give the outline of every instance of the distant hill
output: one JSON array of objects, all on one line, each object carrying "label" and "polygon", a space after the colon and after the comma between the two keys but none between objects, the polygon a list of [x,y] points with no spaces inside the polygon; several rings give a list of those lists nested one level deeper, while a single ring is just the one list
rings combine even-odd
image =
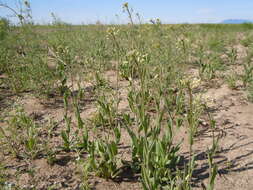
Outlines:
[{"label": "distant hill", "polygon": [[229,20],[225,20],[220,23],[225,24],[236,24],[249,23],[253,23],[253,21],[251,20],[237,19],[227,19]]}]

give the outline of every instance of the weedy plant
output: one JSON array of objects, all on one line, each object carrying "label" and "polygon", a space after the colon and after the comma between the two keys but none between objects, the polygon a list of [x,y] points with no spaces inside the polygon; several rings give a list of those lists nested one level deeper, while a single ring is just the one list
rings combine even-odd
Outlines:
[{"label": "weedy plant", "polygon": [[3,140],[4,146],[6,146],[8,151],[12,153],[14,157],[19,157],[17,158],[23,157],[27,157],[33,159],[37,156],[40,150],[39,144],[38,131],[38,127],[36,123],[28,116],[24,113],[23,109],[19,108],[17,108],[16,112],[17,113],[10,117],[10,118],[7,122],[8,124],[6,130],[5,130],[1,128],[0,130]]},{"label": "weedy plant", "polygon": [[[9,25],[9,23],[7,19],[5,19],[1,18],[0,21],[0,42],[2,43],[6,43],[5,39],[6,39],[8,35],[8,31],[10,30]],[[3,47],[5,46],[0,46],[0,73],[4,72],[6,69],[7,64],[8,60],[8,53],[7,48]]]},{"label": "weedy plant", "polygon": [[231,73],[225,77],[225,79],[227,83],[229,88],[234,89],[238,88],[237,87],[237,84],[236,84],[238,80],[239,77],[238,76],[235,72],[233,72]]},{"label": "weedy plant", "polygon": [[248,98],[252,103],[253,101],[253,83],[251,83],[248,88]]},{"label": "weedy plant", "polygon": [[241,44],[245,47],[250,47],[253,43],[252,39],[252,35],[247,33],[245,34],[245,38],[241,40]]},{"label": "weedy plant", "polygon": [[229,64],[233,65],[237,63],[236,62],[238,58],[238,53],[236,48],[232,47],[231,50],[228,51],[227,54]]},{"label": "weedy plant", "polygon": [[113,129],[117,124],[118,117],[117,114],[117,102],[114,102],[114,99],[106,98],[105,96],[101,96],[98,100],[97,102],[98,104],[98,109],[97,113],[93,116],[92,123],[97,127],[103,127],[103,129],[109,128]]},{"label": "weedy plant", "polygon": [[90,141],[89,140],[89,135],[87,127],[84,122],[81,116],[79,107],[78,102],[76,99],[74,102],[75,111],[75,115],[77,120],[77,125],[78,129],[76,133],[81,133],[81,137],[77,139],[77,148],[85,151],[88,151]]},{"label": "weedy plant", "polygon": [[56,123],[52,120],[50,119],[47,131],[47,137],[45,137],[46,139],[43,143],[43,148],[46,156],[47,162],[49,165],[53,165],[55,163],[56,159],[56,152],[55,148],[51,146],[50,141],[52,137],[53,133],[52,135],[54,129],[56,125]]},{"label": "weedy plant", "polygon": [[102,177],[106,179],[112,179],[116,178],[120,171],[119,164],[119,158],[117,157],[118,153],[118,148],[116,142],[113,141],[109,142],[105,142],[98,140],[94,142],[93,142],[90,147],[88,160],[87,162],[89,170],[94,171],[97,176]]},{"label": "weedy plant", "polygon": [[6,185],[7,177],[7,175],[4,167],[3,164],[0,163],[0,187],[4,189]]},{"label": "weedy plant", "polygon": [[247,87],[249,83],[250,84],[253,80],[253,65],[251,61],[251,56],[249,56],[247,62],[243,65],[244,71],[244,72],[241,76],[244,88],[245,87]]},{"label": "weedy plant", "polygon": [[71,56],[71,54],[69,48],[70,47],[58,45],[60,46],[58,46],[54,47],[52,51],[50,48],[51,56],[55,59],[56,63],[56,75],[59,79],[60,84],[59,87],[59,91],[62,96],[68,89],[67,83],[68,75],[68,71],[70,66],[71,68],[72,60],[74,60]]},{"label": "weedy plant", "polygon": [[[72,126],[72,117],[68,115],[69,111],[69,100],[71,93],[70,91],[66,91],[64,94],[64,117],[65,125],[66,129],[61,131],[61,135],[63,142],[63,147],[62,145],[63,150],[68,151],[69,151],[73,148],[75,143],[77,139],[78,129],[74,131],[73,127]],[[83,125],[78,108],[77,106],[76,109],[76,115],[78,122],[78,126],[81,130],[83,127]]]},{"label": "weedy plant", "polygon": [[219,61],[220,61],[215,53],[207,52],[207,50],[204,44],[199,44],[193,55],[196,56],[197,60],[195,62],[199,67],[199,77],[203,80],[209,80],[214,78],[216,70],[218,70],[219,66]]},{"label": "weedy plant", "polygon": [[166,132],[162,139],[162,140],[145,141],[143,147],[143,161],[141,165],[141,170],[142,182],[143,188],[148,190],[151,189],[159,189],[164,188],[173,187],[175,180],[176,172],[180,159],[178,152],[180,148],[180,144],[173,146],[172,143],[173,138],[172,129],[172,123],[173,122],[169,121],[167,127]]}]

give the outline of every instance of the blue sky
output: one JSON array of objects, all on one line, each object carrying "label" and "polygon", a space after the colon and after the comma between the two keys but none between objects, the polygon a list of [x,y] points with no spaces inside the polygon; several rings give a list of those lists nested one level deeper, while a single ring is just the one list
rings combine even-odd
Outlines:
[{"label": "blue sky", "polygon": [[[83,24],[93,23],[99,20],[103,23],[124,23],[128,20],[122,10],[122,4],[127,1],[131,7],[142,16],[144,22],[148,21],[152,18],[159,18],[164,23],[178,23],[187,22],[191,23],[206,22],[219,22],[226,19],[249,19],[253,20],[253,0],[130,0],[126,1],[120,0],[31,0],[34,22],[45,23],[52,21],[51,13],[53,13],[62,20],[74,24],[85,23]],[[0,0],[0,1],[10,5],[10,6],[15,7],[16,0]],[[11,13],[0,7],[0,16],[7,16]]]}]

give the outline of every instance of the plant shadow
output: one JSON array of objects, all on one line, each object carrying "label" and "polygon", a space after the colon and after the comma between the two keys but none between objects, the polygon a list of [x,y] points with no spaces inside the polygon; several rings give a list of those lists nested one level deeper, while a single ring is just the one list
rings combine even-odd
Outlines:
[{"label": "plant shadow", "polygon": [[[253,168],[253,161],[245,163],[245,159],[250,158],[253,156],[253,151],[248,152],[248,153],[236,156],[234,159],[230,160],[227,158],[226,154],[234,150],[238,150],[246,146],[253,144],[253,141],[237,146],[235,145],[239,143],[234,143],[228,147],[228,148],[217,151],[216,155],[214,158],[214,162],[218,167],[218,175],[226,178],[226,175],[232,173],[245,171],[252,170]],[[210,174],[209,175],[210,168],[209,168],[207,152],[205,151],[200,151],[196,153],[195,159],[197,164],[200,163],[193,172],[193,176],[192,183],[194,187],[198,187],[201,185],[203,188],[203,180],[208,179]],[[189,156],[185,156],[182,162],[185,166],[189,161]],[[185,151],[184,155],[189,155],[189,153]]]}]

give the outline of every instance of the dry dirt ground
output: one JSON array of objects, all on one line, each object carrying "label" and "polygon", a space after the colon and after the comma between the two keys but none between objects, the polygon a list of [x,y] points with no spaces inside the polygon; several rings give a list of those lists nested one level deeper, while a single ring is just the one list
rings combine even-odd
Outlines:
[{"label": "dry dirt ground", "polygon": [[[222,133],[222,137],[219,144],[219,151],[214,161],[218,164],[218,175],[216,181],[215,189],[220,190],[253,190],[253,104],[248,101],[244,90],[239,87],[235,90],[230,90],[225,82],[220,79],[213,82],[216,84],[207,88],[204,84],[202,95],[213,100],[208,105],[208,106],[217,123],[217,132]],[[9,155],[0,155],[0,160],[6,168],[6,172],[9,176],[8,182],[19,186],[25,189],[29,189],[34,186],[38,190],[43,190],[53,186],[57,189],[64,189],[69,190],[80,189],[80,184],[82,180],[80,175],[78,165],[75,164],[77,157],[77,153],[59,151],[56,158],[56,162],[52,167],[48,164],[46,159],[42,157],[31,161],[14,159]],[[29,94],[25,94],[19,97],[13,95],[6,89],[0,89],[1,95],[0,106],[1,104],[1,112],[8,112],[12,110],[12,105],[17,104],[22,105],[26,113],[34,118],[41,125],[47,125],[50,119],[55,121],[57,124],[54,130],[52,141],[51,143],[56,147],[62,144],[60,132],[64,126],[63,117],[64,111],[62,99],[57,97],[45,100],[33,96]],[[194,174],[194,178],[195,189],[202,189],[208,181],[208,166],[206,152],[207,148],[211,146],[212,141],[210,129],[204,118],[199,128],[199,134],[195,141],[194,150],[197,155],[197,168]],[[136,176],[130,178],[126,176],[119,182],[107,181],[103,179],[93,177],[90,181],[91,185],[94,189],[103,190],[123,189],[127,190],[132,189],[143,189]],[[95,102],[93,97],[86,94],[86,98],[81,108],[81,117],[86,118],[91,117],[95,110]],[[121,100],[119,105],[121,112],[128,111],[128,103],[126,98],[127,92],[127,81],[120,81],[120,94]],[[122,130],[122,146],[120,149],[120,154],[122,158],[127,159],[130,157],[129,149],[125,147],[130,144],[130,139],[125,130]],[[179,139],[185,139],[181,151],[181,155],[187,155],[188,148],[187,137],[185,129],[180,129],[177,135]],[[116,84],[114,71],[109,71],[105,74],[112,86]],[[5,127],[7,123],[1,122],[0,127]],[[196,72],[193,68],[193,73]]]}]

